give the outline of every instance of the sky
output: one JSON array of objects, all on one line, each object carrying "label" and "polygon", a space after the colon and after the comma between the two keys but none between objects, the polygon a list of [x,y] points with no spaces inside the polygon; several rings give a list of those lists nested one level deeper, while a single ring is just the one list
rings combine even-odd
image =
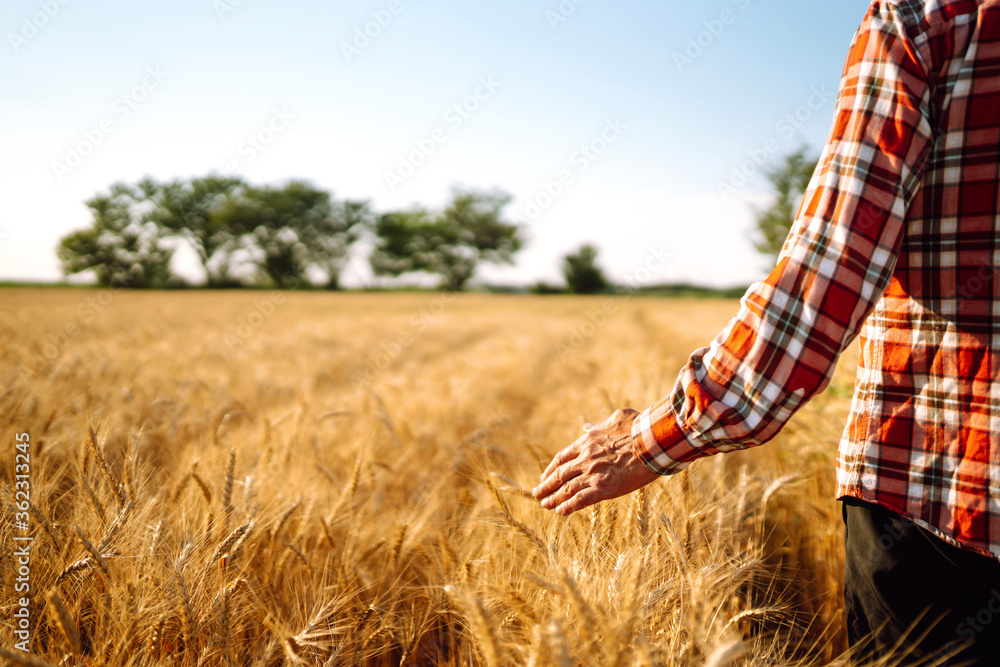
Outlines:
[{"label": "sky", "polygon": [[[688,281],[725,287],[759,280],[771,267],[750,243],[754,210],[767,205],[769,188],[762,172],[805,143],[817,154],[829,133],[840,75],[851,39],[869,3],[865,0],[830,3],[798,0],[358,0],[347,2],[236,0],[173,0],[167,4],[98,0],[6,0],[0,23],[0,147],[0,279],[55,281],[63,278],[54,250],[63,235],[91,224],[84,202],[119,181],[198,177],[212,172],[239,174],[256,185],[304,178],[342,198],[370,200],[376,211],[445,205],[454,186],[504,190],[513,196],[505,217],[525,226],[528,242],[512,267],[480,267],[478,280],[526,285],[539,280],[560,283],[559,258],[589,241],[600,248],[599,262],[613,280],[631,284]],[[373,284],[364,256],[356,256],[341,280],[347,287]],[[178,271],[195,281],[201,277],[189,251],[175,256]]]}]

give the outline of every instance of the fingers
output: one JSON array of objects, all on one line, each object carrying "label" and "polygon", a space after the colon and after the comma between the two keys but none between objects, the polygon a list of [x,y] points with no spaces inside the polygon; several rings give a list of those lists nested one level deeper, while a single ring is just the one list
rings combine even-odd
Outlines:
[{"label": "fingers", "polygon": [[[631,439],[631,424],[637,412],[627,408],[615,412],[599,424],[585,423],[583,436],[555,456],[541,475],[541,483],[531,493],[542,502],[543,509],[554,509],[559,514],[566,516],[605,499],[619,496],[641,486],[651,480],[645,478],[633,480],[629,459],[635,455],[624,456],[621,444]],[[654,474],[641,465],[639,474],[648,476]],[[622,477],[627,478],[625,484],[621,483]]]},{"label": "fingers", "polygon": [[558,506],[554,511],[561,516],[568,516],[575,512],[595,504],[605,498],[602,493],[597,487],[586,487],[574,495]]},{"label": "fingers", "polygon": [[584,426],[586,433],[571,445],[559,452],[553,459],[542,474],[542,483],[531,491],[535,498],[541,500],[562,489],[567,483],[584,473],[585,445],[594,438],[593,430],[600,428],[600,426],[589,423]]},{"label": "fingers", "polygon": [[553,509],[557,507],[577,493],[588,487],[590,483],[589,479],[581,474],[563,483],[559,488],[549,495],[545,497],[541,504],[544,509]]},{"label": "fingers", "polygon": [[583,438],[581,438],[558,453],[549,464],[545,470],[541,475],[542,480],[551,475],[554,470],[565,463],[574,459],[578,456],[579,450],[578,446]]},{"label": "fingers", "polygon": [[551,474],[544,478],[541,484],[532,491],[533,495],[538,499],[543,499],[562,488],[567,483],[571,481],[580,475],[580,471],[575,466],[567,465],[554,469]]}]

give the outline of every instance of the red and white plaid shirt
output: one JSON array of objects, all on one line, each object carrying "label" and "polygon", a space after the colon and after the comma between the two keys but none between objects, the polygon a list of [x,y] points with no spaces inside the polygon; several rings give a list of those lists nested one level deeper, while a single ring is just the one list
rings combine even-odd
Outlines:
[{"label": "red and white plaid shirt", "polygon": [[762,444],[774,436],[799,408],[828,385],[840,353],[860,334],[861,354],[851,414],[840,445],[837,470],[838,494],[878,503],[930,529],[949,542],[1000,558],[1000,275],[1000,16],[1000,0],[893,0],[873,2],[853,41],[843,74],[832,130],[774,271],[745,294],[739,312],[709,347],[693,352],[672,393],[637,417],[632,428],[637,452],[649,468],[661,474],[675,474],[700,457]]}]

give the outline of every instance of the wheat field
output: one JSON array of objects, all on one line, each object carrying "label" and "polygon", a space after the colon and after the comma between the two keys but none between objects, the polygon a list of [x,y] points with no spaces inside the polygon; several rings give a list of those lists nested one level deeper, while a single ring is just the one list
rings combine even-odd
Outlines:
[{"label": "wheat field", "polygon": [[[857,352],[846,353],[830,388],[801,411],[779,437],[765,447],[704,460],[637,493],[564,518],[545,512],[529,495],[549,457],[620,406],[642,409],[668,392],[689,352],[709,342],[736,311],[737,301],[463,295],[230,292],[153,292],[24,288],[0,292],[3,356],[0,365],[0,478],[2,482],[0,642],[6,660],[41,665],[846,665],[841,585],[843,528],[833,490],[836,444],[848,410]],[[30,440],[29,530],[17,528],[15,444],[23,432]],[[29,593],[15,593],[19,571],[16,536],[31,534]],[[29,594],[28,653],[18,650],[19,598]]]}]

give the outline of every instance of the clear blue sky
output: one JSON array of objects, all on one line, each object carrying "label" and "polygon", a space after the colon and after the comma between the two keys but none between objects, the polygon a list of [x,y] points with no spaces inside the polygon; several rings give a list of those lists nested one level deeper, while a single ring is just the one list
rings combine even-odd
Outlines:
[{"label": "clear blue sky", "polygon": [[[558,279],[559,256],[589,240],[602,248],[601,261],[613,278],[629,282],[657,249],[672,257],[649,281],[687,280],[723,285],[755,281],[768,269],[748,241],[753,208],[766,202],[767,182],[758,174],[726,197],[718,189],[754,151],[772,164],[804,142],[819,150],[830,128],[837,84],[851,39],[869,3],[861,0],[831,3],[784,0],[704,0],[677,2],[626,0],[385,0],[344,2],[237,0],[174,0],[168,3],[130,3],[105,0],[6,0],[0,27],[0,95],[4,121],[0,127],[0,278],[56,280],[61,276],[54,250],[59,237],[90,222],[83,202],[115,181],[196,176],[231,169],[258,184],[302,177],[343,197],[371,199],[377,209],[444,204],[452,184],[504,189],[516,197],[507,214],[529,225],[530,244],[513,267],[480,271],[482,278],[520,283]],[[364,261],[356,261],[343,279],[348,285],[370,282]],[[399,172],[401,160],[421,165]],[[190,264],[181,252],[182,271]]]}]

